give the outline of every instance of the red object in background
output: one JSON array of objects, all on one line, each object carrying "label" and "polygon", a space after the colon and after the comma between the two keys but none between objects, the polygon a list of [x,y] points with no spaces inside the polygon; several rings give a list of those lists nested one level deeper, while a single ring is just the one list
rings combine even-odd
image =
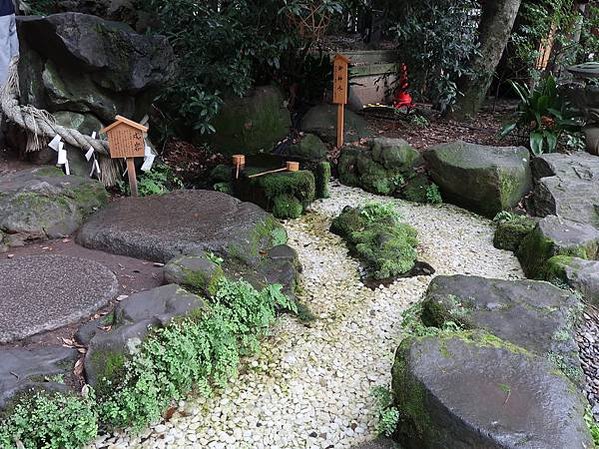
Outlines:
[{"label": "red object in background", "polygon": [[399,109],[405,107],[410,108],[414,106],[413,100],[411,96],[408,92],[409,85],[408,80],[407,67],[404,63],[401,66],[401,73],[400,77],[399,86],[394,95],[394,99],[393,103],[395,108]]}]

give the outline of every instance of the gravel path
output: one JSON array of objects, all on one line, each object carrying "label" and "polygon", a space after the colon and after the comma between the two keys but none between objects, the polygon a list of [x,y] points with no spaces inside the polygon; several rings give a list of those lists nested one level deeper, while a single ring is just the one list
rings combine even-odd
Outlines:
[{"label": "gravel path", "polygon": [[[370,393],[373,386],[389,384],[393,354],[401,338],[400,320],[402,311],[421,297],[431,278],[421,277],[400,280],[389,287],[371,291],[359,282],[357,263],[349,257],[341,239],[327,232],[331,219],[347,205],[353,206],[372,200],[390,201],[352,188],[333,186],[331,198],[314,204],[312,213],[286,224],[290,237],[290,244],[297,249],[304,267],[303,299],[319,318],[307,326],[288,316],[282,317],[273,331],[272,337],[264,343],[261,355],[249,361],[244,371],[228,388],[209,399],[192,397],[182,403],[169,422],[162,422],[135,438],[124,435],[103,437],[96,442],[95,448],[115,448],[302,449],[348,448],[373,437],[375,432],[374,402]],[[467,274],[508,279],[523,278],[519,264],[511,253],[495,249],[492,244],[493,226],[491,222],[452,206],[419,206],[393,199],[397,203],[402,216],[419,231],[420,259],[429,263],[441,274]]]}]

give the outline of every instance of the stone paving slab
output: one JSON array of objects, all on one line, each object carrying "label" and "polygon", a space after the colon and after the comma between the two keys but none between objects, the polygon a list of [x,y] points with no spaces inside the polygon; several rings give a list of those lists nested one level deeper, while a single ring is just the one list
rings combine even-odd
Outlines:
[{"label": "stone paving slab", "polygon": [[[206,251],[212,251],[224,257],[234,255],[248,262],[257,257],[259,252],[266,251],[278,243],[284,243],[285,231],[271,216],[254,204],[242,202],[228,195],[219,192],[200,190],[182,190],[163,195],[140,198],[123,198],[114,202],[93,216],[81,229],[77,237],[78,243],[89,248],[142,259],[165,263],[179,255],[201,255]],[[277,237],[283,237],[282,241],[276,242]]]},{"label": "stone paving slab", "polygon": [[105,305],[117,295],[118,283],[114,274],[104,266],[94,261],[74,257],[54,255],[37,255],[4,260],[0,261],[0,344],[22,339],[41,332],[59,328],[89,315]]}]

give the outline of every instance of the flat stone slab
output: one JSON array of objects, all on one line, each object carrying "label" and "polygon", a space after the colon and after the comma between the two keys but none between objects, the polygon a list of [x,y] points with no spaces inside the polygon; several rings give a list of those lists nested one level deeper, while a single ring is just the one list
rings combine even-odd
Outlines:
[{"label": "flat stone slab", "polygon": [[392,385],[401,416],[398,431],[401,445],[407,449],[470,449],[474,448],[497,449],[521,449],[592,448],[593,444],[587,427],[583,419],[586,401],[573,386],[548,360],[506,343],[485,333],[474,332],[406,339],[397,351],[393,371]]},{"label": "flat stone slab", "polygon": [[64,176],[60,170],[54,167],[40,167],[0,176],[0,248],[3,242],[10,247],[14,240],[28,240],[52,238],[59,238],[73,233],[82,223],[85,217],[108,202],[108,195],[104,187],[100,182],[87,178],[72,176]]},{"label": "flat stone slab", "polygon": [[0,335],[0,343],[6,343],[24,338],[45,331],[56,329],[88,316],[112,300],[118,294],[118,283],[114,274],[102,265],[90,260],[67,256],[51,255],[37,255],[4,260],[0,261]]},{"label": "flat stone slab", "polygon": [[33,349],[14,348],[8,349],[0,349],[0,406],[0,410],[5,407],[16,394],[25,390],[36,387],[54,390],[62,390],[66,389],[63,381],[65,376],[70,376],[75,362],[78,356],[78,350],[64,347],[44,347]]},{"label": "flat stone slab", "polygon": [[242,202],[231,196],[219,192],[200,190],[181,190],[164,195],[139,198],[123,198],[114,202],[93,216],[81,229],[77,237],[78,243],[89,248],[142,259],[165,263],[181,255],[202,255],[208,250],[225,258],[236,257],[246,262],[254,262],[261,252],[266,251],[276,244],[285,243],[286,235],[284,228],[270,215],[254,204]]},{"label": "flat stone slab", "polygon": [[533,193],[527,202],[527,209],[534,215],[543,217],[549,215],[556,215],[562,218],[599,227],[599,157],[583,152],[577,152],[572,154],[561,154],[557,153],[545,154],[533,159],[532,164],[533,175],[536,181]]},{"label": "flat stone slab", "polygon": [[424,298],[422,319],[427,325],[441,328],[448,320],[457,323],[467,329],[480,329],[495,335],[505,341],[512,343],[541,356],[549,354],[568,370],[572,381],[580,383],[582,379],[574,328],[580,308],[580,301],[572,294],[549,283],[529,280],[510,281],[473,276],[456,275],[452,276],[437,276],[431,283]]}]

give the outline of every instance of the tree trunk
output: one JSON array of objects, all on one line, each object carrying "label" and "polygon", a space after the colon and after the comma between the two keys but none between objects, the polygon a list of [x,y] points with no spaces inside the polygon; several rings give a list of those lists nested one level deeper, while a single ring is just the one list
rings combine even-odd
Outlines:
[{"label": "tree trunk", "polygon": [[472,68],[475,74],[461,79],[459,83],[459,89],[464,94],[458,97],[452,116],[458,118],[463,118],[467,116],[474,116],[482,106],[491,83],[493,75],[509,39],[521,2],[521,0],[485,0],[482,4],[482,15],[479,27],[479,54],[472,60]]}]

